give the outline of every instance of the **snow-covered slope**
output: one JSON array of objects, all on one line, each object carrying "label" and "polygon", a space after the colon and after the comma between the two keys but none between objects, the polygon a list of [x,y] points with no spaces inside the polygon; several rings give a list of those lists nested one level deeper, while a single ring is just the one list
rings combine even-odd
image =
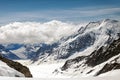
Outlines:
[{"label": "snow-covered slope", "polygon": [[15,77],[24,77],[24,74],[21,73],[10,67],[4,62],[0,61],[0,76],[4,76]]},{"label": "snow-covered slope", "polygon": [[0,51],[3,56],[9,59],[14,60],[26,59],[30,59],[34,57],[35,55],[35,54],[41,46],[41,44],[1,44],[0,47]]},{"label": "snow-covered slope", "polygon": [[5,57],[9,59],[20,59],[17,55],[13,53],[2,45],[0,45],[0,53]]},{"label": "snow-covered slope", "polygon": [[[72,78],[21,78],[7,77],[0,77],[0,80],[9,80],[7,79],[12,80],[57,80],[55,79],[59,80],[63,79],[61,80],[119,80],[120,79],[119,74],[120,74],[120,70],[116,70],[118,71],[111,72],[115,74],[114,75],[112,74],[108,75],[110,76],[107,75],[107,76],[93,77],[86,77]],[[106,73],[108,74],[110,73]],[[106,75],[106,74],[105,73],[105,75]]]},{"label": "snow-covered slope", "polygon": [[41,46],[41,44],[25,44],[20,47],[20,48],[12,50],[10,51],[12,52],[16,55],[21,59],[29,59],[33,58],[36,54],[35,54]]},{"label": "snow-covered slope", "polygon": [[[103,46],[97,50],[96,50],[89,55],[85,56],[80,56],[73,59],[67,60],[66,62],[61,69],[63,71],[60,71],[60,73],[62,72],[64,74],[70,74],[70,73],[72,74],[84,76],[86,75],[87,76],[97,76],[101,74],[105,73],[112,70],[119,69],[120,69],[120,38],[118,39],[113,41],[110,45],[106,46]],[[58,70],[57,72],[59,72]]]},{"label": "snow-covered slope", "polygon": [[17,62],[10,60],[6,58],[0,54],[0,76],[4,76],[15,77],[32,77],[32,76],[29,70],[26,66],[24,66],[21,64]]}]

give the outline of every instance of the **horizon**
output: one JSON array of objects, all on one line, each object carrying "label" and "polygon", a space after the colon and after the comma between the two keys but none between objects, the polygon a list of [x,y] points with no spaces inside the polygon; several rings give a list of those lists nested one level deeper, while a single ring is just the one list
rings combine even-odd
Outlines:
[{"label": "horizon", "polygon": [[13,22],[48,22],[52,20],[56,20],[64,22],[82,23],[93,21],[100,20],[108,18],[111,19],[120,20],[120,1],[118,0],[103,0],[105,1],[99,0],[83,0],[85,1],[77,0],[60,0],[62,1],[55,0],[49,1],[51,0],[19,0],[0,0],[0,11],[1,9],[0,16],[0,25],[5,24],[7,24]]}]

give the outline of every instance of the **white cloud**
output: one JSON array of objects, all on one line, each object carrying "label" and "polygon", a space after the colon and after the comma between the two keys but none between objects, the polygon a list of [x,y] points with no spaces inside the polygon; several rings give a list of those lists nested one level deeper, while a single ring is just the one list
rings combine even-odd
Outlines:
[{"label": "white cloud", "polygon": [[74,33],[79,27],[75,25],[69,23],[68,25],[68,23],[64,23],[60,21],[53,20],[53,21],[48,22],[44,23],[30,22],[16,22],[3,26],[0,27],[0,43],[40,43],[44,42],[46,43],[50,43],[54,42],[58,40],[64,36],[67,36]]},{"label": "white cloud", "polygon": [[76,31],[77,28],[76,25],[68,23],[64,23],[59,21],[53,21],[45,23],[29,22],[22,22],[25,21],[40,21],[44,20],[46,21],[56,19],[58,20],[69,21],[69,20],[74,22],[74,20],[80,22],[81,20],[81,22],[85,20],[90,20],[90,18],[99,19],[97,20],[102,19],[109,18],[116,19],[120,20],[120,15],[115,13],[120,13],[120,7],[112,8],[107,7],[109,8],[104,7],[106,8],[79,8],[67,10],[52,10],[42,11],[24,12],[13,12],[0,16],[0,23],[12,22],[17,21],[23,21],[21,22],[17,22],[5,25],[0,27],[0,43],[30,43],[43,42],[50,43],[59,40],[61,37],[70,35],[71,34]]}]

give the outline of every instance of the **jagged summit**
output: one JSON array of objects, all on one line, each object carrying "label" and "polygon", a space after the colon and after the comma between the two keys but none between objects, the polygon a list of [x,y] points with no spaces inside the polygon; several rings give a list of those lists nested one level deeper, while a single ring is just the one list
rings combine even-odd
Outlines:
[{"label": "jagged summit", "polygon": [[118,20],[106,19],[102,20],[105,22],[109,22],[113,23],[116,22],[120,22]]}]

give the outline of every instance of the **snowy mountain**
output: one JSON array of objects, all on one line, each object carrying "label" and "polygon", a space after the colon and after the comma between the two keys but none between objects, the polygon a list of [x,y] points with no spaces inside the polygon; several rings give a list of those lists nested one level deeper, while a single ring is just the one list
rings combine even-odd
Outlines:
[{"label": "snowy mountain", "polygon": [[21,77],[23,77],[25,76],[21,73],[11,68],[5,63],[1,61],[0,62],[0,76],[4,76],[15,77],[19,77],[17,76]]},{"label": "snowy mountain", "polygon": [[76,33],[68,37],[65,37],[58,41],[58,42],[57,46],[53,47],[48,53],[44,51],[44,54],[40,55],[41,54],[38,54],[39,58],[37,56],[37,62],[35,58],[33,59],[35,59],[34,63],[37,64],[41,64],[39,63],[44,62],[48,63],[54,61],[65,60],[63,61],[67,60],[63,66],[60,67],[62,68],[56,69],[52,72],[55,74],[68,75],[68,74],[72,76],[72,75],[77,76],[97,76],[103,73],[116,69],[120,69],[119,57],[120,49],[119,45],[120,41],[120,22],[115,20],[106,19],[106,20],[95,22],[91,22],[87,25],[85,27],[81,27]]},{"label": "snowy mountain", "polygon": [[[37,66],[40,68],[39,66],[43,63],[50,65],[48,64],[56,62],[57,67],[54,68],[54,71],[51,67],[50,73],[53,74],[67,75],[68,77],[68,73],[71,76],[75,75],[78,76],[96,76],[114,69],[118,69],[120,68],[119,59],[119,49],[120,27],[120,22],[116,20],[105,19],[105,20],[95,22],[91,22],[84,26],[79,27],[76,31],[68,36],[65,36],[58,40],[49,44],[43,42],[35,44],[22,44],[7,44],[5,45],[1,44],[1,51],[2,55],[10,59],[15,59],[10,56],[6,56],[11,53],[18,57],[18,59],[25,60],[30,59],[30,62],[28,62],[25,64],[36,65],[33,69],[37,69]],[[54,27],[59,24],[66,25],[65,23],[54,21],[52,25],[52,22],[43,25],[48,25],[48,24],[53,26],[54,24]],[[61,67],[57,65],[58,62],[62,62],[63,66],[62,64]],[[31,72],[33,70],[31,66],[27,65],[29,66]],[[48,70],[47,66],[46,68],[45,66],[46,70]],[[36,72],[32,72],[33,74]],[[36,70],[39,71],[39,70],[40,69]],[[44,67],[43,65],[42,68]],[[17,45],[17,49],[16,47]]]},{"label": "snowy mountain", "polygon": [[8,49],[2,45],[0,45],[0,52],[2,55],[3,56],[9,59],[20,59],[17,55],[13,53]]},{"label": "snowy mountain", "polygon": [[[62,39],[57,42],[57,44],[54,43],[54,44],[48,46],[51,46],[48,49],[44,49],[44,46],[41,46],[41,48],[37,53],[36,57],[34,59],[37,58],[38,62],[45,61],[46,63],[46,61],[66,59],[72,58],[76,57],[80,55],[86,55],[86,56],[93,52],[94,50],[98,49],[102,46],[106,46],[113,42],[115,40],[119,38],[120,36],[120,22],[115,20],[106,19],[106,20],[95,22],[90,22],[88,25],[80,27],[80,29],[72,35],[67,37],[63,37]],[[55,45],[57,46],[52,46],[52,45],[56,44]],[[43,49],[45,50],[42,50]]]},{"label": "snowy mountain", "polygon": [[14,60],[26,59],[30,59],[34,57],[35,56],[35,52],[41,47],[41,44],[1,44],[0,47],[0,51],[3,56],[9,59]]},{"label": "snowy mountain", "polygon": [[[77,57],[79,55],[87,55],[94,51],[95,50],[101,47],[101,46],[105,46],[109,44],[114,40],[118,38],[120,35],[120,26],[119,28],[120,22],[115,20],[105,19],[106,20],[95,22],[91,22],[86,25],[87,26],[82,26],[75,32],[71,35],[69,36],[63,37],[59,40],[53,43],[49,44],[44,43],[34,44],[16,44],[0,45],[6,48],[8,49],[6,50],[4,51],[3,47],[1,51],[4,55],[4,53],[7,53],[8,56],[7,50],[10,51],[8,52],[15,55],[18,60],[18,58],[23,59],[31,59],[37,61],[35,60],[44,61],[65,59],[73,57]],[[55,22],[55,21],[52,23],[56,23],[57,27],[59,23],[63,24],[60,22]],[[54,25],[54,26],[56,25],[51,23],[53,22],[50,22],[46,24],[49,24]],[[11,58],[12,57],[7,56],[9,57],[7,58]],[[16,58],[12,58],[13,59],[15,59]],[[13,48],[16,47],[18,48]],[[88,52],[90,53],[87,53]]]},{"label": "snowy mountain", "polygon": [[16,55],[21,59],[29,59],[33,58],[38,50],[41,46],[41,44],[23,44],[20,48],[12,50],[10,51]]},{"label": "snowy mountain", "polygon": [[96,50],[89,55],[87,56],[80,56],[73,59],[67,60],[65,64],[63,65],[61,69],[63,73],[69,73],[70,71],[74,74],[75,73],[79,73],[82,75],[80,76],[87,75],[97,76],[99,75],[106,72],[117,69],[120,69],[120,37],[118,40],[114,40],[111,44],[107,46],[103,46],[97,50]]}]

